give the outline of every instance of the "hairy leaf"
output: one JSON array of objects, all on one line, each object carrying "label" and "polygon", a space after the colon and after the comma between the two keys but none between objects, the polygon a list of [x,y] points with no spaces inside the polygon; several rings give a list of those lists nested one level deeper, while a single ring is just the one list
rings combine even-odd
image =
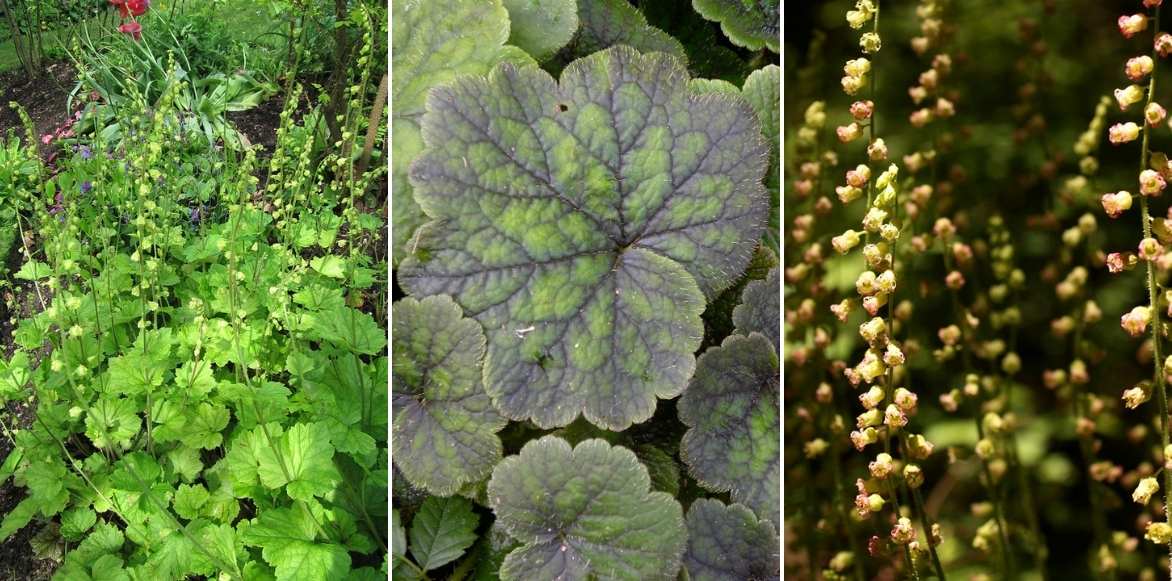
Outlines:
[{"label": "hairy leaf", "polygon": [[553,579],[619,579],[662,580],[676,579],[686,540],[681,506],[666,492],[649,492],[650,477],[633,452],[598,439],[585,441],[572,449],[566,441],[550,435],[527,443],[518,455],[505,458],[494,471],[488,491],[491,506],[505,531],[523,544],[507,556],[499,573],[504,580]]},{"label": "hairy leaf", "polygon": [[699,316],[705,301],[733,282],[745,268],[762,229],[768,205],[761,179],[768,156],[752,109],[738,94],[692,94],[680,61],[662,53],[642,55],[627,47],[616,47],[574,62],[563,72],[560,83],[536,67],[499,66],[487,79],[467,77],[433,92],[424,121],[425,151],[412,167],[416,196],[433,221],[424,227],[420,253],[401,263],[400,281],[412,295],[449,294],[484,327],[488,340],[484,374],[486,389],[503,416],[529,420],[544,428],[567,425],[581,413],[595,425],[618,431],[652,416],[657,399],[678,396],[690,376],[703,329]]},{"label": "hairy leaf", "polygon": [[620,45],[626,45],[642,52],[666,52],[686,62],[687,57],[684,48],[676,39],[659,29],[648,25],[645,16],[625,0],[578,0],[578,9],[579,31],[567,50],[572,57],[585,56],[597,51]]},{"label": "hairy leaf", "polygon": [[692,581],[709,581],[776,580],[780,578],[780,564],[777,535],[770,521],[760,520],[747,508],[739,504],[725,505],[718,500],[700,499],[692,504],[687,513],[688,547],[684,557],[684,565]]},{"label": "hairy leaf", "polygon": [[771,199],[769,227],[765,231],[764,242],[776,253],[780,252],[780,183],[780,123],[781,103],[780,66],[769,65],[750,74],[743,86],[742,93],[755,110],[760,121],[763,136],[770,145],[770,166],[766,176],[766,183]]},{"label": "hairy leaf", "polygon": [[420,118],[423,114],[426,96],[431,88],[451,80],[462,74],[484,74],[500,61],[524,62],[530,58],[518,48],[504,45],[510,34],[509,15],[499,0],[400,0],[392,3],[392,70],[395,81],[392,87],[392,193],[393,217],[392,262],[397,264],[408,241],[426,218],[414,200],[407,176],[408,166],[424,148],[420,133]]},{"label": "hairy leaf", "polygon": [[756,332],[768,337],[780,354],[780,277],[779,268],[773,267],[765,279],[750,281],[742,292],[742,303],[733,309],[732,317],[737,333],[746,335]]},{"label": "hairy leaf", "polygon": [[496,434],[508,422],[496,412],[482,385],[481,368],[485,345],[484,335],[477,321],[464,318],[459,307],[450,297],[439,295],[418,300],[408,297],[394,304],[392,312],[393,329],[392,402],[396,418],[392,425],[392,448],[394,463],[413,484],[438,495],[449,495],[465,484],[485,478],[502,455],[501,441]]},{"label": "hairy leaf", "polygon": [[758,332],[747,336],[735,335],[728,337],[720,347],[709,349],[699,359],[695,375],[678,404],[679,419],[690,428],[681,441],[681,457],[689,467],[689,473],[704,487],[716,492],[731,491],[731,501],[745,504],[762,517],[778,519],[776,507],[780,504],[779,396],[778,355],[769,340]]},{"label": "hairy leaf", "polygon": [[756,51],[766,46],[775,53],[779,52],[780,14],[780,0],[692,0],[693,8],[708,20],[719,22],[724,33],[734,44]]},{"label": "hairy leaf", "polygon": [[467,499],[459,497],[439,498],[430,496],[423,504],[411,523],[410,534],[410,551],[415,560],[424,571],[438,568],[459,558],[475,541],[477,537],[475,530],[480,519],[472,510],[472,505]]},{"label": "hairy leaf", "polygon": [[567,44],[572,38],[579,25],[577,0],[504,0],[504,5],[508,10],[511,26],[509,42],[524,50],[539,61],[547,59]]}]

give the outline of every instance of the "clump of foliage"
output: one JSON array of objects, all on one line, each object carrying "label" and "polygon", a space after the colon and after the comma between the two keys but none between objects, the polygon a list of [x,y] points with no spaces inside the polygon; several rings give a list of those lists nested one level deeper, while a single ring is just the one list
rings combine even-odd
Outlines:
[{"label": "clump of foliage", "polygon": [[[567,579],[675,579],[686,572],[696,579],[777,577],[779,570],[779,273],[769,222],[777,213],[776,174],[780,70],[773,52],[751,52],[697,13],[685,18],[662,6],[658,14],[708,46],[685,45],[625,0],[397,2],[393,7],[393,204],[395,280],[406,295],[392,305],[393,568],[396,578]],[[704,78],[689,66],[694,58],[712,72],[723,59],[725,80]],[[775,8],[764,26],[778,28]]]},{"label": "clump of foliage", "polygon": [[362,29],[341,111],[346,143],[315,152],[320,111],[296,114],[300,86],[291,84],[269,169],[259,168],[256,148],[191,147],[183,121],[184,81],[170,68],[154,102],[132,99],[113,113],[129,138],[109,142],[97,131],[46,165],[33,146],[10,140],[0,172],[15,176],[1,199],[14,207],[21,261],[15,277],[34,293],[37,311],[14,328],[15,353],[0,360],[0,404],[24,399],[35,404],[36,418],[27,429],[0,423],[15,447],[0,466],[0,483],[12,483],[27,496],[0,520],[0,540],[33,526],[37,554],[60,559],[55,579],[380,579],[388,572],[387,364],[384,298],[387,276],[379,216],[361,207],[383,177],[383,168],[357,171],[361,148],[354,144],[379,106],[372,108],[371,70],[378,70],[379,39],[386,35],[378,11],[359,5]]}]

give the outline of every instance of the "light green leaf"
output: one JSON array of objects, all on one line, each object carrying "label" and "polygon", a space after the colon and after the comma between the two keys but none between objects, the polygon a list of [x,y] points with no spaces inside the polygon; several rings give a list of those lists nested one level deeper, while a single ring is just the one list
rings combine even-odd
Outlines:
[{"label": "light green leaf", "polygon": [[88,410],[85,417],[86,435],[96,447],[105,449],[124,448],[129,445],[132,438],[138,433],[142,426],[141,418],[137,414],[138,410],[133,401],[125,398],[112,398],[102,395]]},{"label": "light green leaf", "polygon": [[15,278],[23,280],[34,281],[52,276],[52,270],[50,266],[42,262],[31,260],[27,262],[14,274]]},{"label": "light green leaf", "polygon": [[201,484],[192,485],[180,484],[176,490],[172,502],[176,513],[181,517],[189,520],[193,520],[200,516],[200,510],[207,502],[210,495],[206,488]]},{"label": "light green leaf", "polygon": [[576,0],[504,0],[504,5],[508,10],[511,26],[509,43],[519,47],[539,61],[543,61],[555,53],[569,42],[578,28],[578,12]]},{"label": "light green leaf", "polygon": [[350,557],[345,548],[338,544],[316,542],[317,527],[308,511],[301,507],[268,509],[260,513],[259,517],[241,529],[241,538],[246,545],[261,547],[264,561],[275,567],[276,581],[297,581],[345,579],[350,567]]},{"label": "light green leaf", "polygon": [[275,450],[265,445],[253,449],[257,462],[257,473],[264,486],[273,489],[285,486],[290,497],[296,500],[309,501],[315,496],[322,496],[334,490],[340,480],[340,475],[333,462],[334,449],[329,440],[328,431],[324,425],[298,423],[278,438]]}]

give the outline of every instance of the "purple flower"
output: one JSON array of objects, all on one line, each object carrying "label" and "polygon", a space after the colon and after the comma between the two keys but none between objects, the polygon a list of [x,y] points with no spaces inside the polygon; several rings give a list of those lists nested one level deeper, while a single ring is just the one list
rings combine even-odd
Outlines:
[{"label": "purple flower", "polygon": [[88,181],[84,181],[80,186],[80,190],[82,194],[88,194],[92,189],[92,182]]},{"label": "purple flower", "polygon": [[87,160],[92,159],[92,152],[90,148],[85,145],[80,145],[80,152],[82,159]]},{"label": "purple flower", "polygon": [[190,211],[190,220],[193,225],[197,225],[201,222],[202,218],[202,211],[201,207],[193,207]]}]

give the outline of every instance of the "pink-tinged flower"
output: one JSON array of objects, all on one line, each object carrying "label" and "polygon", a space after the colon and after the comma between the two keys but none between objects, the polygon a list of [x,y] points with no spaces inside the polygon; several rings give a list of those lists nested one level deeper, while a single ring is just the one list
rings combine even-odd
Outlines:
[{"label": "pink-tinged flower", "polygon": [[1107,269],[1111,273],[1117,273],[1132,269],[1137,262],[1136,257],[1129,253],[1124,253],[1114,252],[1107,255],[1106,260]]},{"label": "pink-tinged flower", "polygon": [[1172,54],[1172,34],[1166,33],[1161,33],[1155,38],[1154,47],[1160,57],[1166,57],[1170,54]]},{"label": "pink-tinged flower", "polygon": [[808,179],[795,181],[794,185],[795,193],[800,197],[806,197],[813,191],[814,183]]},{"label": "pink-tinged flower", "polygon": [[1156,260],[1163,252],[1162,246],[1156,239],[1148,237],[1141,240],[1138,246],[1138,255],[1141,260],[1148,261]]},{"label": "pink-tinged flower", "polygon": [[1149,56],[1145,55],[1131,58],[1126,62],[1125,69],[1125,73],[1130,80],[1137,83],[1143,80],[1147,75],[1151,73],[1154,67],[1154,60]]},{"label": "pink-tinged flower", "polygon": [[891,539],[896,543],[902,545],[907,545],[916,539],[916,533],[910,519],[906,517],[901,517],[893,527],[890,533]]},{"label": "pink-tinged flower", "polygon": [[840,126],[836,128],[836,134],[841,143],[848,143],[858,138],[862,132],[860,126],[856,123],[852,122],[851,124],[844,126]]},{"label": "pink-tinged flower", "polygon": [[935,107],[935,116],[942,118],[948,118],[955,115],[955,105],[950,101],[943,98],[938,98]]},{"label": "pink-tinged flower", "polygon": [[844,300],[836,304],[830,306],[831,311],[840,322],[845,322],[852,310],[852,302],[848,299],[844,299]]},{"label": "pink-tinged flower", "polygon": [[921,128],[931,121],[933,117],[933,110],[926,108],[921,108],[910,114],[909,121],[914,127]]},{"label": "pink-tinged flower", "polygon": [[1117,22],[1121,33],[1125,38],[1130,38],[1139,32],[1146,30],[1148,22],[1145,14],[1136,14],[1120,16]]},{"label": "pink-tinged flower", "polygon": [[1158,172],[1148,169],[1141,172],[1139,176],[1140,190],[1142,195],[1151,196],[1157,196],[1166,188],[1166,181]]},{"label": "pink-tinged flower", "polygon": [[1125,211],[1131,208],[1132,204],[1132,197],[1130,193],[1126,191],[1121,191],[1116,193],[1107,193],[1101,196],[1101,203],[1106,213],[1112,218],[1117,218]]},{"label": "pink-tinged flower", "polygon": [[1132,84],[1123,89],[1114,89],[1114,96],[1121,111],[1126,111],[1130,105],[1137,103],[1143,100],[1144,96],[1144,92],[1143,88],[1136,84]]},{"label": "pink-tinged flower", "polygon": [[1166,111],[1159,103],[1153,102],[1146,106],[1144,111],[1145,119],[1150,126],[1155,127],[1164,120],[1167,114]]},{"label": "pink-tinged flower", "polygon": [[964,287],[965,281],[963,274],[959,271],[954,270],[947,275],[945,279],[945,282],[948,287],[953,290],[958,290]]},{"label": "pink-tinged flower", "polygon": [[914,104],[919,105],[927,96],[928,92],[923,86],[913,86],[908,89],[908,93]]},{"label": "pink-tinged flower", "polygon": [[956,232],[956,228],[948,218],[940,218],[935,222],[933,230],[937,237],[946,240],[950,239]]},{"label": "pink-tinged flower", "polygon": [[1150,311],[1148,307],[1144,306],[1137,306],[1121,317],[1121,327],[1133,337],[1138,337],[1144,334],[1147,326],[1151,319]]},{"label": "pink-tinged flower", "polygon": [[847,204],[860,198],[862,194],[862,190],[848,185],[838,186],[834,189],[838,197],[843,204]]},{"label": "pink-tinged flower", "polygon": [[846,253],[859,244],[860,240],[860,233],[853,230],[847,230],[842,234],[832,238],[831,243],[836,252],[842,254]]},{"label": "pink-tinged flower", "polygon": [[142,26],[136,21],[133,21],[124,23],[118,27],[119,32],[130,35],[133,39],[137,41],[141,39],[141,34]]},{"label": "pink-tinged flower", "polygon": [[856,101],[851,105],[850,110],[851,114],[856,120],[860,121],[868,119],[872,116],[874,106],[873,101],[866,100],[864,101]]},{"label": "pink-tinged flower", "polygon": [[1139,126],[1132,122],[1128,122],[1120,124],[1118,123],[1111,126],[1109,130],[1109,141],[1113,144],[1118,144],[1130,142],[1138,138],[1140,130]]},{"label": "pink-tinged flower", "polygon": [[850,75],[842,77],[841,84],[844,93],[850,96],[857,94],[864,84],[864,77],[848,76]]},{"label": "pink-tinged flower", "polygon": [[869,180],[871,176],[871,171],[868,166],[860,164],[855,169],[846,171],[846,180],[848,184],[853,187],[860,188],[864,186]]},{"label": "pink-tinged flower", "polygon": [[888,155],[888,149],[883,138],[877,138],[868,146],[867,151],[869,159],[873,161],[883,161],[887,159]]}]

